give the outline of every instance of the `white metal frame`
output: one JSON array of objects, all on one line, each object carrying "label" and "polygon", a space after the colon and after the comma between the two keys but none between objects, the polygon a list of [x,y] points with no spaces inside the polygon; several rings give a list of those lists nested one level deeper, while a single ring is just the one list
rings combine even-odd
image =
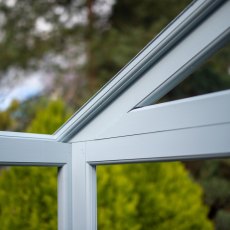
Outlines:
[{"label": "white metal frame", "polygon": [[71,168],[72,159],[71,144],[58,142],[50,135],[28,134],[24,133],[4,132],[0,132],[0,165],[19,166],[54,166],[58,167],[58,229],[71,229],[72,217],[72,198],[72,192],[71,179],[72,175]]},{"label": "white metal frame", "polygon": [[23,134],[0,132],[0,163],[6,165],[42,165],[59,167],[58,182],[58,224],[59,230],[93,230],[97,229],[96,172],[96,166],[103,164],[118,164],[132,162],[167,161],[171,160],[230,157],[230,143],[229,139],[230,129],[230,90],[151,106],[149,102],[155,102],[184,79],[208,58],[230,40],[230,22],[229,18],[230,6],[230,1],[218,0],[196,0],[188,7],[161,33],[152,41],[105,86],[66,123],[53,135]]}]

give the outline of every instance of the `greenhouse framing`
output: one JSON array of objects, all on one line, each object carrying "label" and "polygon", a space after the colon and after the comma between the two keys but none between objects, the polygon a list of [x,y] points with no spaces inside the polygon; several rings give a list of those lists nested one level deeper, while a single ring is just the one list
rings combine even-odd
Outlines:
[{"label": "greenhouse framing", "polygon": [[230,90],[227,90],[189,98],[156,104],[156,102],[185,79],[217,51],[228,44],[230,39],[230,0],[198,0],[193,2],[179,15],[108,83],[78,111],[58,130],[53,135],[49,135],[9,132],[0,131],[0,165],[58,166],[58,230],[97,230],[97,197],[96,166],[104,164],[115,164],[149,162],[156,162],[217,158],[230,156]]}]

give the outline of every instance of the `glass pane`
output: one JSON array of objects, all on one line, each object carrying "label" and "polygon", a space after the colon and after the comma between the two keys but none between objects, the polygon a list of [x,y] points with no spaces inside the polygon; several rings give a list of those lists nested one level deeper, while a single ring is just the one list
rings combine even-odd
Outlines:
[{"label": "glass pane", "polygon": [[230,189],[229,172],[230,166],[228,158],[220,160],[211,160],[187,162],[150,163],[102,166],[97,166],[98,208],[98,229],[109,230],[109,229],[118,230],[135,229],[142,230],[158,229],[162,230],[173,229],[184,229],[188,230],[201,229],[213,229],[224,230],[229,228],[230,212],[229,213],[230,201]]},{"label": "glass pane", "polygon": [[228,44],[218,52],[212,57],[203,65],[186,79],[183,81],[163,97],[156,103],[159,103],[176,100],[205,94],[219,91],[223,90],[230,89],[230,45]]},{"label": "glass pane", "polygon": [[[44,133],[53,133],[71,115],[134,56],[163,28],[189,4],[190,0],[141,1],[88,0],[81,4],[77,1],[56,1],[38,0],[34,1],[18,0],[0,0],[0,7],[0,116],[0,130],[5,130]],[[50,128],[35,129],[33,124],[39,121],[48,123]],[[54,118],[54,114],[58,116],[54,121],[50,121],[50,117]]]},{"label": "glass pane", "polygon": [[14,230],[18,229],[29,230],[57,230],[57,169],[53,167],[22,167],[14,166],[12,167],[1,167],[0,170],[0,230]]}]

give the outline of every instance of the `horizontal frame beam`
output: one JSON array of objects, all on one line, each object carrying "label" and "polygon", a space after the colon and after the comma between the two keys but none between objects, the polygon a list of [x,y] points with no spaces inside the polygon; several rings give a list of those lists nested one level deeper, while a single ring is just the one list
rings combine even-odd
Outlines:
[{"label": "horizontal frame beam", "polygon": [[45,140],[48,141],[55,141],[55,136],[53,135],[45,134],[29,133],[21,132],[5,131],[0,131],[0,137],[1,137],[18,138],[23,139],[21,138],[28,139]]},{"label": "horizontal frame beam", "polygon": [[59,143],[59,142],[34,138],[19,138],[21,137],[0,136],[0,165],[26,165],[49,166],[61,166],[71,161],[71,145],[64,143]]},{"label": "horizontal frame beam", "polygon": [[89,141],[86,144],[86,160],[90,165],[113,164],[129,163],[138,162],[162,161],[175,160],[173,161],[182,160],[189,160],[203,158],[207,159],[212,158],[230,157],[230,143],[229,139],[230,127],[230,123],[214,125],[209,126],[181,129],[168,131],[121,137],[105,139],[101,140]]},{"label": "horizontal frame beam", "polygon": [[98,135],[98,139],[126,136],[129,135],[133,135],[163,131],[167,131],[171,130],[188,128],[218,124],[230,122],[230,107],[228,106],[230,99],[230,90],[214,93],[168,102],[145,107],[133,110],[122,116],[121,118],[102,133]]},{"label": "horizontal frame beam", "polygon": [[8,132],[0,132],[0,165],[19,166],[54,166],[58,167],[58,230],[72,229],[72,171],[72,153],[71,144],[61,143],[55,141],[53,137],[49,135],[33,134],[24,133]]}]

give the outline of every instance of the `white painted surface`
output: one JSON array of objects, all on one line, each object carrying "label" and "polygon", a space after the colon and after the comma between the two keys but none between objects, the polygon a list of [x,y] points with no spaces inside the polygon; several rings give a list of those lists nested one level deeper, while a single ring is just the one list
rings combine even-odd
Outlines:
[{"label": "white painted surface", "polygon": [[104,164],[134,162],[164,161],[169,159],[174,161],[184,159],[214,158],[229,157],[230,155],[230,123],[225,124],[215,125],[209,126],[175,130],[138,135],[112,138],[87,142],[86,148],[87,156],[86,161],[92,164]]},{"label": "white painted surface", "polygon": [[97,139],[99,134],[115,123],[122,116],[126,113],[131,110],[140,102],[160,86],[161,86],[171,77],[175,78],[175,74],[186,64],[188,69],[189,67],[188,63],[190,62],[203,52],[205,56],[213,47],[209,44],[215,43],[224,34],[229,38],[230,26],[229,14],[230,10],[230,1],[228,1],[214,13],[210,17],[194,30],[167,54],[147,71],[138,81],[125,91],[125,92],[106,108],[86,126],[71,140],[71,142],[84,141]]},{"label": "white painted surface", "polygon": [[133,110],[125,114],[116,122],[112,125],[106,130],[98,135],[98,139],[102,139],[107,138],[141,134],[152,132],[161,132],[170,130],[187,128],[204,126],[216,124],[226,123],[230,122],[230,90],[185,99],[169,102],[148,106],[138,109]]}]

